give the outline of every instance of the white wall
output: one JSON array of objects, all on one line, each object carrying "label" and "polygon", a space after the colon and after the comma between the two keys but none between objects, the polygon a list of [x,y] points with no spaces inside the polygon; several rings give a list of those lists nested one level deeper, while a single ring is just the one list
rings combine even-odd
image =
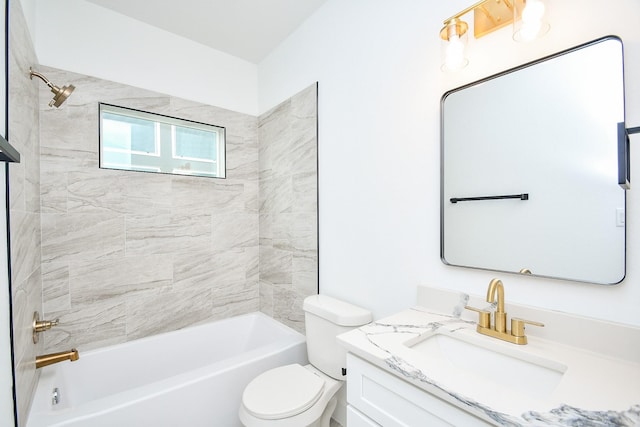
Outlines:
[{"label": "white wall", "polygon": [[[80,73],[184,98],[248,114],[257,115],[257,65],[196,43],[82,0],[54,0],[38,1],[34,11],[33,0],[23,0],[26,6],[27,20],[34,39],[39,62],[44,65]],[[53,82],[59,85],[71,82]]]},{"label": "white wall", "polygon": [[[439,103],[441,95],[447,90],[537,58],[611,33],[622,37],[625,47],[627,125],[640,126],[640,3],[636,0],[616,0],[605,7],[597,0],[551,0],[550,14],[551,32],[534,44],[513,43],[509,27],[478,40],[469,39],[470,65],[457,75],[440,72],[440,42],[438,35],[443,20],[473,2],[465,0],[443,2],[370,0],[330,0],[258,66],[261,112],[314,81],[319,81],[319,201],[320,291],[372,308],[377,318],[414,304],[417,284],[456,289],[483,295],[491,278],[497,275],[505,281],[506,300],[640,326],[640,230],[640,215],[640,178],[627,197],[627,278],[619,285],[611,287],[487,272],[446,266],[439,259]],[[640,147],[632,150],[632,167],[640,168]],[[631,145],[640,144],[640,136],[633,136]]]}]

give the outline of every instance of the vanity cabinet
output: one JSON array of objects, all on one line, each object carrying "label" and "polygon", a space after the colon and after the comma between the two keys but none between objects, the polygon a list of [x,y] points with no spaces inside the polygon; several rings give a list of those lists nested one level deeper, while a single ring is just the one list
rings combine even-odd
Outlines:
[{"label": "vanity cabinet", "polygon": [[415,426],[446,427],[465,426],[471,427],[492,425],[470,414],[447,402],[418,388],[396,376],[352,354],[348,352],[347,359],[347,370],[348,374],[347,387],[347,426],[352,427],[361,427],[382,426],[386,427],[405,426]]}]

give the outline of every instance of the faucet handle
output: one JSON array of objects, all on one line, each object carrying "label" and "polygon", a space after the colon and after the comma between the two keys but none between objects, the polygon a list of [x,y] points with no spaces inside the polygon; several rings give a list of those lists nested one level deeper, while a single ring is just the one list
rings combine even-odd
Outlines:
[{"label": "faucet handle", "polygon": [[478,326],[484,328],[490,328],[490,315],[491,315],[490,311],[485,310],[470,306],[467,305],[463,308],[479,313],[479,315]]},{"label": "faucet handle", "polygon": [[524,329],[525,331],[525,324],[527,324],[540,327],[544,327],[544,324],[539,322],[513,317],[512,316],[511,323],[511,334],[516,337],[525,337]]},{"label": "faucet handle", "polygon": [[36,311],[33,316],[32,329],[32,339],[34,344],[38,343],[39,339],[38,334],[42,332],[46,331],[59,324],[59,319],[51,320],[40,320],[39,313],[40,312]]}]

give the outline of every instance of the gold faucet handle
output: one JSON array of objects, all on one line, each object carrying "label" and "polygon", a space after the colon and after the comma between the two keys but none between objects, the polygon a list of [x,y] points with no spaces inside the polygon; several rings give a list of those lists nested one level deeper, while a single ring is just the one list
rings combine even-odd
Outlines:
[{"label": "gold faucet handle", "polygon": [[525,337],[524,329],[525,331],[525,324],[527,324],[540,327],[544,327],[544,324],[539,322],[513,317],[511,320],[511,335],[518,337]]},{"label": "gold faucet handle", "polygon": [[33,327],[36,332],[43,332],[48,330],[58,325],[59,323],[59,319],[48,321],[50,320],[39,320],[35,321],[34,327]]},{"label": "gold faucet handle", "polygon": [[485,310],[470,306],[467,305],[463,308],[479,313],[479,317],[478,324],[479,327],[488,328],[490,327],[490,318],[491,314],[490,311]]},{"label": "gold faucet handle", "polygon": [[38,343],[39,339],[38,334],[42,332],[46,331],[59,324],[59,319],[51,320],[40,320],[39,313],[37,310],[33,315],[32,330],[32,339],[34,344]]}]

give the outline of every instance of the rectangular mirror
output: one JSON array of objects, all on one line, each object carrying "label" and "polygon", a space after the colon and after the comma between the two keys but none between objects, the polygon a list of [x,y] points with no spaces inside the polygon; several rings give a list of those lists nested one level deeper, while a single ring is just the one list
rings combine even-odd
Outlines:
[{"label": "rectangular mirror", "polygon": [[225,128],[101,103],[99,107],[100,113],[100,168],[201,176],[225,178]]},{"label": "rectangular mirror", "polygon": [[618,186],[617,124],[624,121],[623,49],[621,40],[615,37],[606,37],[444,93],[441,102],[441,260],[450,265],[526,274],[602,284],[618,284],[625,277],[625,191]]}]

